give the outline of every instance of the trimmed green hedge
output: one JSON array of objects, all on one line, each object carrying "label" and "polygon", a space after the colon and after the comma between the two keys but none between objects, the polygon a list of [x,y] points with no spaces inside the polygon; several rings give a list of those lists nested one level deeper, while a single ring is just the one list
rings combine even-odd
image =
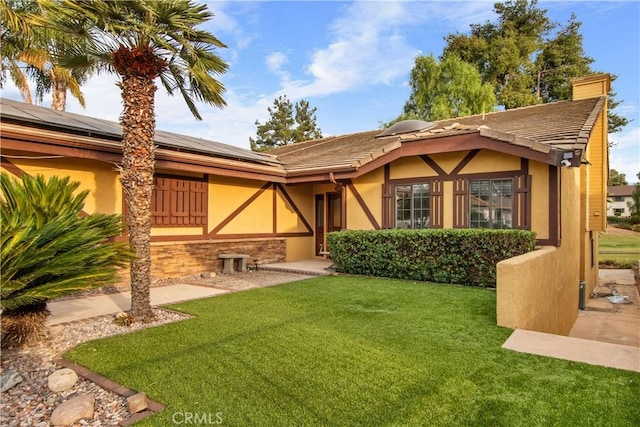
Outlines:
[{"label": "trimmed green hedge", "polygon": [[395,229],[393,230],[349,230],[327,233],[327,239],[337,271],[345,273],[477,286],[492,287],[496,286],[496,264],[500,261],[535,250],[536,237],[534,232],[519,230],[460,229],[431,229],[417,230]]}]

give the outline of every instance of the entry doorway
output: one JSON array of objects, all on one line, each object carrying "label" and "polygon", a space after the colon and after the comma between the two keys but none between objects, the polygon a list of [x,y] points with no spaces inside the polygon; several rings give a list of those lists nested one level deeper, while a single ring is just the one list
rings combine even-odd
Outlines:
[{"label": "entry doorway", "polygon": [[315,255],[318,256],[324,255],[323,252],[327,252],[327,248],[325,240],[325,233],[328,232],[342,230],[343,226],[342,203],[342,194],[338,192],[333,192],[329,193],[321,194],[315,196],[315,236]]}]

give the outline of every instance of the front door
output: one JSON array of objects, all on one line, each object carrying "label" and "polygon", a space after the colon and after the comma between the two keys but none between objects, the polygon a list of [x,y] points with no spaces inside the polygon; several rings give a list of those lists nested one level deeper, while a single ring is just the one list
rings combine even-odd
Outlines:
[{"label": "front door", "polygon": [[342,200],[341,193],[328,193],[315,196],[315,236],[315,252],[316,256],[326,255],[326,252],[329,252],[325,242],[325,232],[338,231],[343,228],[342,217]]}]

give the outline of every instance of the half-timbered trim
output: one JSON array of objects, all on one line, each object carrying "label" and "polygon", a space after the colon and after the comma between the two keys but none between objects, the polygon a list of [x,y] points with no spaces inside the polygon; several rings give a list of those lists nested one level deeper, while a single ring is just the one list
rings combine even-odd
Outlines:
[{"label": "half-timbered trim", "polygon": [[559,167],[549,166],[549,182],[548,187],[549,191],[548,195],[549,199],[548,220],[548,239],[538,239],[538,244],[554,246],[558,247],[561,243],[560,211],[561,205],[559,186],[560,184],[559,171]]},{"label": "half-timbered trim", "polygon": [[375,217],[360,194],[355,186],[352,182],[348,182],[347,185],[348,190],[354,195],[354,197],[365,214],[369,220],[374,229],[378,230],[381,228]]},{"label": "half-timbered trim", "polygon": [[[218,233],[241,213],[245,209],[252,203],[269,188],[272,187],[272,183],[266,183],[258,190],[248,199],[244,202],[235,210],[215,227],[209,234],[210,236],[215,237]],[[228,238],[228,235],[225,235],[225,238]]]},{"label": "half-timbered trim", "polygon": [[[284,187],[278,183],[266,183],[248,199],[221,222],[208,234],[207,238],[218,239],[237,239],[257,237],[265,238],[276,237],[306,237],[313,236],[313,228],[304,216]],[[248,233],[235,233],[231,234],[227,233],[221,234],[219,232],[230,223],[263,193],[271,188],[272,193],[272,208],[273,220],[271,233],[258,233],[254,232]],[[297,215],[300,220],[304,225],[306,231],[296,232],[277,232],[277,192],[279,191]]]},{"label": "half-timbered trim", "polygon": [[478,149],[474,149],[469,152],[456,166],[452,171],[450,175],[456,177],[454,176],[458,176],[462,169],[470,163],[470,161],[481,151]]},{"label": "half-timbered trim", "polygon": [[444,216],[443,189],[443,180],[430,180],[430,213],[431,217],[430,222],[430,228],[443,228]]},{"label": "half-timbered trim", "polygon": [[393,208],[394,198],[393,190],[392,186],[390,182],[390,164],[384,164],[383,171],[384,181],[382,185],[382,200],[383,204],[382,209],[382,228],[388,229],[393,227],[393,218],[391,213]]},{"label": "half-timbered trim", "polygon": [[[313,234],[313,229],[312,227],[298,207],[282,185],[280,184],[274,184],[274,188],[279,189],[281,193],[286,200],[302,222],[309,233]],[[276,212],[274,211],[274,217],[276,217]],[[275,209],[275,201],[274,203],[274,209]],[[307,235],[309,234],[304,234]]]},{"label": "half-timbered trim", "polygon": [[453,180],[453,228],[468,228],[469,224],[469,217],[468,210],[469,212],[468,197],[468,179],[463,178]]},{"label": "half-timbered trim", "polygon": [[[6,170],[20,179],[24,175],[30,175],[21,169],[13,163],[8,159],[3,156],[0,159],[0,165]],[[83,217],[90,216],[83,208],[78,214],[79,216]]]},{"label": "half-timbered trim", "polygon": [[432,159],[427,155],[420,155],[420,158],[429,166],[440,176],[442,177],[447,176],[447,173]]},{"label": "half-timbered trim", "polygon": [[21,178],[24,173],[25,175],[25,172],[23,171],[9,160],[8,160],[4,156],[0,157],[0,163],[2,167],[14,175],[19,178]]}]

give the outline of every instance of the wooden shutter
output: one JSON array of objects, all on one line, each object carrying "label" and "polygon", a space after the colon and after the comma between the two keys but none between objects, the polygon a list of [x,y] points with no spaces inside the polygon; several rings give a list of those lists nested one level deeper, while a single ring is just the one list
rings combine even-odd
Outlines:
[{"label": "wooden shutter", "polygon": [[188,225],[189,221],[189,181],[181,179],[171,179],[171,225]]},{"label": "wooden shutter", "polygon": [[513,218],[514,222],[513,227],[517,229],[531,230],[531,185],[532,175],[521,175],[515,177],[514,212]]},{"label": "wooden shutter", "polygon": [[430,213],[431,219],[430,228],[443,228],[443,214],[444,210],[443,203],[443,182],[440,180],[434,180],[430,182]]},{"label": "wooden shutter", "polygon": [[207,210],[207,182],[201,181],[190,181],[189,204],[189,224],[194,225],[202,225],[206,224]]},{"label": "wooden shutter", "polygon": [[157,225],[170,225],[171,201],[171,184],[169,178],[155,177],[154,182],[155,186],[152,195],[152,224]]},{"label": "wooden shutter", "polygon": [[469,215],[468,208],[468,179],[455,179],[453,182],[454,189],[453,190],[454,201],[453,212],[453,228],[468,228],[469,225],[468,220]]},{"label": "wooden shutter", "polygon": [[382,228],[387,229],[394,228],[393,219],[394,221],[395,210],[393,188],[390,184],[384,183],[386,184],[382,184]]}]

